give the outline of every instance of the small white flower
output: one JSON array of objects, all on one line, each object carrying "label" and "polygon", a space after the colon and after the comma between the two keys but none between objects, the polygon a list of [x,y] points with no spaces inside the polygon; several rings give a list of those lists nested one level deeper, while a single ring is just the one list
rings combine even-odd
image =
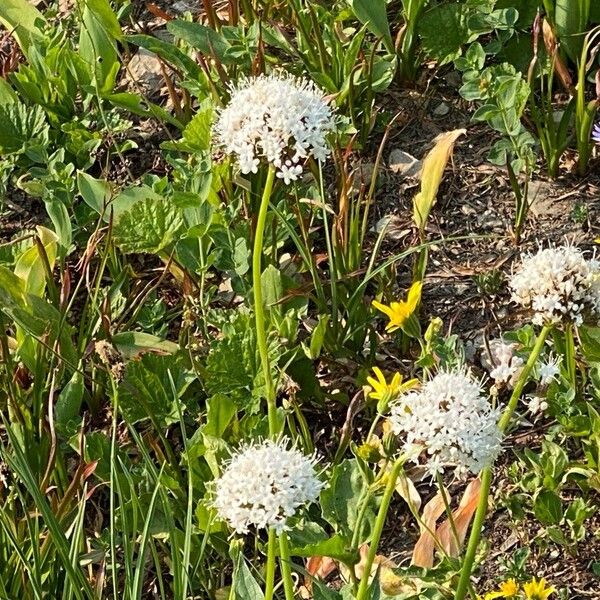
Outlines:
[{"label": "small white flower", "polygon": [[326,136],[335,129],[333,111],[325,100],[323,92],[312,82],[282,73],[243,79],[231,91],[231,100],[219,113],[214,128],[216,143],[227,153],[236,156],[242,173],[256,173],[261,160],[277,167],[277,175],[287,185],[299,178],[303,170],[302,164],[309,156],[323,162],[330,152]]},{"label": "small white flower", "polygon": [[507,344],[502,339],[489,341],[489,351],[492,357],[488,357],[484,354],[482,357],[482,364],[489,370],[490,376],[497,384],[502,384],[513,383],[516,377],[520,374],[523,364],[523,359],[518,356],[514,353],[517,344]]},{"label": "small white flower", "polygon": [[547,403],[541,396],[533,395],[526,398],[527,402],[528,410],[532,415],[536,415],[539,413],[543,413],[548,407]]},{"label": "small white flower", "polygon": [[284,438],[277,441],[268,440],[255,444],[242,447],[238,453],[232,456],[221,476],[214,483],[216,491],[214,505],[220,518],[224,520],[238,533],[246,534],[251,526],[260,529],[274,528],[278,533],[286,529],[287,519],[293,516],[300,507],[316,500],[325,484],[318,479],[315,469],[316,461],[314,456],[306,456],[295,448],[288,448],[288,440]]},{"label": "small white flower", "polygon": [[554,248],[541,249],[535,254],[524,258],[521,265],[511,277],[512,300],[521,305],[534,311],[533,323],[538,325],[557,324],[565,320],[581,326],[586,316],[600,316],[600,264],[594,258],[587,260],[580,249],[568,245]]},{"label": "small white flower", "polygon": [[558,357],[550,355],[546,361],[540,363],[539,368],[540,384],[544,386],[549,384],[559,375],[560,371],[560,366],[559,368],[560,361]]},{"label": "small white flower", "polygon": [[[483,394],[480,382],[473,380],[469,371],[461,370],[441,372],[423,385],[420,390],[412,390],[401,396],[392,407],[389,420],[394,433],[402,437],[407,447],[420,446],[426,457],[427,469],[432,475],[443,472],[443,466],[451,466],[460,477],[468,472],[477,473],[483,468],[493,463],[501,449],[501,433],[498,428],[499,408],[494,409]],[[410,460],[419,463],[419,455]]]}]

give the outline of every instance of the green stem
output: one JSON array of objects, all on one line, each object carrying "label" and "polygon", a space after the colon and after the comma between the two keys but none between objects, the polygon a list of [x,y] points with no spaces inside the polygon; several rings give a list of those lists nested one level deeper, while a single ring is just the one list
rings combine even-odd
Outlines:
[{"label": "green stem", "polygon": [[367,600],[369,587],[369,581],[371,569],[375,559],[385,522],[391,500],[397,479],[403,467],[404,461],[402,458],[396,460],[388,476],[388,480],[376,520],[367,557],[356,598],[356,600]]},{"label": "green stem", "polygon": [[565,326],[565,358],[569,381],[574,391],[577,391],[576,378],[576,370],[575,347],[573,328],[573,324],[569,323]]},{"label": "green stem", "polygon": [[266,566],[264,600],[272,600],[274,593],[275,572],[276,552],[277,538],[275,530],[271,528],[268,533],[267,561]]},{"label": "green stem", "polygon": [[[481,487],[480,496],[469,539],[467,549],[462,567],[459,581],[455,595],[455,600],[464,600],[470,584],[470,578],[488,505],[488,500],[492,478],[491,466],[483,469],[481,476]],[[504,432],[509,424],[525,385],[534,366],[542,350],[551,326],[545,325],[541,331],[537,339],[534,347],[524,367],[514,388],[508,404],[498,424],[500,431]]]},{"label": "green stem", "polygon": [[264,234],[267,213],[274,182],[275,174],[275,167],[270,164],[262,196],[256,227],[253,250],[252,265],[252,273],[255,319],[257,341],[265,382],[268,413],[269,431],[271,437],[275,437],[278,431],[276,409],[276,393],[271,373],[271,367],[268,354],[267,335],[265,323],[265,316],[261,282],[262,269],[261,264]]},{"label": "green stem", "polygon": [[284,532],[279,536],[280,554],[280,565],[284,588],[285,596],[286,600],[294,600],[294,586],[292,576],[290,551],[289,544],[289,540],[286,533]]},{"label": "green stem", "polygon": [[451,508],[447,493],[446,492],[441,474],[438,472],[436,475],[436,479],[443,502],[445,510],[447,516],[449,521],[454,542],[456,546],[456,551],[459,552],[461,547],[460,540]]}]

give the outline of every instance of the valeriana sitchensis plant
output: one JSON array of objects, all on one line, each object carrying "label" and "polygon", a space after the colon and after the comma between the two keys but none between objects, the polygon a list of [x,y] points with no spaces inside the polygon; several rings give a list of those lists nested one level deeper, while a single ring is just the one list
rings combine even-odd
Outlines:
[{"label": "valeriana sitchensis plant", "polygon": [[276,535],[280,536],[280,565],[286,600],[294,599],[294,584],[292,579],[289,540],[285,532],[288,528],[288,519],[294,516],[303,507],[315,501],[325,485],[319,478],[316,468],[317,461],[314,455],[306,456],[295,447],[291,447],[288,439],[283,437],[276,440],[270,439],[242,446],[227,462],[224,471],[214,483],[215,494],[213,504],[219,517],[226,522],[236,533],[247,534],[252,529],[257,532],[267,529],[269,535],[264,598],[269,600],[273,598],[275,583],[275,558]]},{"label": "valeriana sitchensis plant", "polygon": [[309,159],[324,161],[330,153],[327,138],[335,126],[333,111],[327,102],[323,93],[313,82],[282,73],[245,78],[231,88],[230,102],[219,111],[213,131],[215,144],[227,154],[234,157],[242,173],[258,173],[263,167],[268,171],[257,218],[254,241],[252,266],[254,305],[258,345],[265,379],[269,419],[269,427],[271,438],[277,435],[277,427],[275,399],[276,391],[272,380],[267,347],[261,284],[261,261],[265,223],[275,178],[283,179],[284,184],[289,185],[300,177],[303,171],[303,164]]},{"label": "valeriana sitchensis plant", "polygon": [[369,577],[376,554],[390,502],[399,476],[407,460],[425,465],[428,472],[437,479],[442,494],[444,488],[440,477],[445,468],[451,468],[457,476],[461,477],[471,473],[475,474],[492,464],[500,452],[502,435],[498,424],[500,410],[492,407],[480,381],[476,380],[466,368],[460,368],[440,372],[417,388],[406,390],[390,404],[389,422],[392,434],[396,435],[401,447],[401,453],[394,461],[387,478],[387,483],[371,538],[370,546],[356,598],[360,600],[367,600],[369,587]]},{"label": "valeriana sitchensis plant", "polygon": [[[527,361],[521,370],[508,403],[498,424],[502,433],[508,426],[526,383],[534,370],[542,352],[549,333],[553,330],[564,330],[565,366],[571,386],[576,389],[576,374],[574,329],[590,319],[597,320],[600,316],[600,262],[593,257],[588,259],[581,250],[570,245],[541,249],[536,253],[525,256],[513,273],[509,283],[513,302],[532,312],[531,323],[542,327]],[[456,600],[464,600],[469,586],[471,573],[486,512],[492,476],[491,467],[486,467],[482,472],[481,493],[455,597]],[[559,374],[557,361],[550,357],[538,370],[545,385]]]},{"label": "valeriana sitchensis plant", "polygon": [[[275,440],[279,434],[276,401],[276,388],[272,379],[268,348],[261,280],[264,230],[272,191],[276,179],[282,180],[285,185],[290,185],[302,175],[304,163],[308,160],[324,161],[330,153],[327,137],[335,128],[333,112],[321,90],[308,80],[281,73],[250,78],[245,78],[231,88],[230,101],[218,114],[213,130],[214,142],[223,151],[234,158],[243,174],[247,174],[266,169],[266,178],[257,217],[253,248],[252,271],[254,307],[257,341],[265,383],[270,438]],[[265,600],[271,600],[274,586],[274,563],[277,528],[269,527],[268,556],[265,589]],[[282,571],[286,598],[290,600],[294,597],[290,568],[288,539],[285,534],[279,536]]]}]

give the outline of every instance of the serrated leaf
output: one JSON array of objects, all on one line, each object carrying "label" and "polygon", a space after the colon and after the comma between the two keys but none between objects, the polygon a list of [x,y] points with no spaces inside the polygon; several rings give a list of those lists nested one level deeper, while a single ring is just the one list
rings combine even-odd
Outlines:
[{"label": "serrated leaf", "polygon": [[[173,356],[159,356],[151,354],[145,354],[140,360],[128,362],[123,380],[119,385],[119,405],[127,422],[133,424],[143,420],[150,419],[157,426],[167,426],[179,421],[179,410],[184,413],[184,406],[181,402],[181,397],[195,376],[184,366],[180,358]],[[174,386],[174,391],[171,386],[171,378]]]},{"label": "serrated leaf", "polygon": [[0,154],[8,154],[22,151],[26,143],[36,138],[42,137],[49,129],[43,109],[39,106],[28,107],[20,102],[13,102],[0,106]]},{"label": "serrated leaf", "polygon": [[459,57],[462,52],[462,46],[469,42],[471,34],[467,23],[468,9],[465,5],[461,4],[439,4],[423,14],[418,23],[418,31],[424,51],[428,57],[437,60],[441,66]]},{"label": "serrated leaf", "polygon": [[122,213],[114,227],[114,236],[115,242],[124,253],[157,253],[171,245],[176,239],[184,224],[183,214],[171,203],[161,198],[147,198],[137,202],[128,210]]}]

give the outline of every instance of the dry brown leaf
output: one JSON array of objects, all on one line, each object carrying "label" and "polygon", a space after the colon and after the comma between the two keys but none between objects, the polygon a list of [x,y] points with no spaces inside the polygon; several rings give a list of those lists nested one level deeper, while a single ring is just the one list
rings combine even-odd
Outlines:
[{"label": "dry brown leaf", "polygon": [[452,512],[453,519],[455,524],[458,537],[458,548],[456,542],[449,520],[445,520],[436,531],[436,536],[441,545],[448,554],[453,557],[457,557],[460,553],[469,525],[478,505],[480,495],[481,483],[480,479],[476,478],[467,486],[457,509]]},{"label": "dry brown leaf", "polygon": [[412,480],[404,473],[402,473],[398,478],[395,488],[396,492],[411,506],[414,507],[414,511],[419,511],[422,503],[421,497]]},{"label": "dry brown leaf", "polygon": [[411,564],[424,568],[428,568],[433,566],[435,543],[435,539],[428,530],[435,532],[437,520],[445,510],[443,499],[439,492],[435,497],[426,504],[422,516],[421,535],[414,548]]},{"label": "dry brown leaf", "polygon": [[306,570],[307,574],[304,579],[304,584],[299,588],[300,596],[306,600],[312,598],[312,583],[315,578],[324,579],[336,570],[338,566],[336,561],[330,557],[318,556],[314,556],[307,559],[306,566]]}]

